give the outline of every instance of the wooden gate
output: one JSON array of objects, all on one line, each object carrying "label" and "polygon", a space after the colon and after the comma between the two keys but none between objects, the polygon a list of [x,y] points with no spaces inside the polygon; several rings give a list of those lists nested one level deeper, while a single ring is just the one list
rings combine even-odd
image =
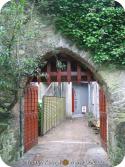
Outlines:
[{"label": "wooden gate", "polygon": [[99,94],[99,100],[100,114],[100,130],[101,142],[104,149],[107,150],[107,119],[106,104],[106,99],[103,89],[100,89]]},{"label": "wooden gate", "polygon": [[65,116],[65,98],[60,97],[48,96],[44,96],[43,99],[43,114],[44,112],[43,116],[44,114],[43,118],[44,122],[43,127],[43,134],[47,133],[50,130],[54,127],[55,127],[61,123],[63,120],[64,122]]},{"label": "wooden gate", "polygon": [[25,152],[32,148],[32,147],[38,143],[38,87],[33,85],[29,85],[25,90],[24,103],[24,150]]}]

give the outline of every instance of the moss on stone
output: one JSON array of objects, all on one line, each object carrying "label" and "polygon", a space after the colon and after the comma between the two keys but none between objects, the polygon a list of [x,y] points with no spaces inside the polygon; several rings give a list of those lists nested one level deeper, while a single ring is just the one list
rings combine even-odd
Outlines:
[{"label": "moss on stone", "polygon": [[125,122],[121,122],[121,124],[120,122],[116,129],[116,138],[117,146],[115,152],[115,157],[114,164],[117,164],[121,162],[124,156],[125,152]]},{"label": "moss on stone", "polygon": [[3,123],[5,124],[0,124],[0,131],[1,129],[0,138],[0,155],[4,161],[4,162],[9,163],[14,161],[18,159],[19,155],[19,134],[18,129],[14,128],[12,129],[11,125],[7,124]]}]

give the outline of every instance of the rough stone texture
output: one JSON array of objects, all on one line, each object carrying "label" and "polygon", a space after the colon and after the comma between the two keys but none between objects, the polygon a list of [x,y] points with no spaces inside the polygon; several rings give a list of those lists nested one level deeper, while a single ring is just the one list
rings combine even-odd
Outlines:
[{"label": "rough stone texture", "polygon": [[19,108],[18,104],[16,104],[12,111],[13,115],[14,116],[10,115],[11,116],[7,117],[9,115],[4,114],[2,115],[6,115],[1,118],[3,119],[0,119],[0,155],[5,162],[8,163],[12,162],[16,160],[20,157],[20,152],[21,150],[20,145],[19,141],[20,143],[19,134],[19,115],[18,110],[19,112]]},{"label": "rough stone texture", "polygon": [[7,162],[11,162],[13,160],[17,160],[18,154],[17,155],[18,151],[18,147],[19,147],[17,143],[18,136],[17,132],[16,134],[14,128],[12,131],[12,128],[8,125],[7,129],[2,132],[0,136],[0,154],[4,161]]},{"label": "rough stone texture", "polygon": [[[106,93],[107,91],[111,94],[109,95],[111,96],[107,97],[107,103],[108,121],[108,150],[111,161],[112,159],[113,164],[116,164],[122,160],[125,153],[125,149],[123,153],[123,149],[119,147],[118,143],[119,143],[118,138],[116,138],[116,134],[117,128],[120,124],[120,123],[125,121],[125,71],[119,70],[113,69],[115,70],[108,69],[106,70],[101,71],[101,75],[102,75],[107,86]],[[122,140],[125,140],[125,136],[123,135],[121,136]],[[125,125],[125,124],[123,125],[124,127]],[[124,145],[123,146],[124,148]]]},{"label": "rough stone texture", "polygon": [[[125,152],[125,121],[123,122],[121,122],[116,128],[116,133],[117,145],[118,149],[117,147],[118,152],[117,150],[117,155],[115,160],[116,162],[120,160],[121,160],[122,156],[121,158],[121,151],[123,155]],[[120,151],[119,149],[120,147]]]}]

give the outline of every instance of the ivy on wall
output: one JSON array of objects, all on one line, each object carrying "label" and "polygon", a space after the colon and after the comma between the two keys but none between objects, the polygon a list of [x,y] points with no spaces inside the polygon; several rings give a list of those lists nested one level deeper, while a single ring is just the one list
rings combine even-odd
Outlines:
[{"label": "ivy on wall", "polygon": [[116,64],[120,66],[124,66],[125,64],[125,13],[123,8],[119,5],[114,2],[114,0],[58,0],[54,0],[50,1],[46,0],[37,0],[37,4],[39,5],[39,8],[42,13],[49,14],[55,18],[55,23],[57,30],[73,41],[81,48],[86,49],[91,51],[91,54],[94,61],[99,64],[108,63]]}]

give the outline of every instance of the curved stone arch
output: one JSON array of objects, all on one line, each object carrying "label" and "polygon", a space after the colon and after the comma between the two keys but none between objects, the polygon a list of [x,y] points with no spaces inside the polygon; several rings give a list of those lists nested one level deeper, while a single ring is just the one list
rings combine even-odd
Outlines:
[{"label": "curved stone arch", "polygon": [[[56,34],[54,28],[50,26],[46,28],[44,28],[40,31],[43,31],[41,35],[37,41],[35,48],[35,55],[36,53],[39,58],[42,58],[52,52],[62,52],[67,53],[71,56],[75,58],[76,60],[80,61],[88,67],[88,69],[90,69],[96,78],[100,85],[104,86],[105,91],[108,92],[107,82],[106,84],[105,79],[104,77],[103,79],[103,75],[99,72],[100,70],[100,65],[97,65],[93,60],[90,52],[88,51],[82,50],[84,49],[79,49],[76,45],[76,44],[69,40],[65,38],[59,33]],[[29,47],[30,53],[34,52],[33,49],[34,48]]]},{"label": "curved stone arch", "polygon": [[[31,42],[28,47],[28,50],[26,50],[27,55],[31,55],[34,54],[39,60],[47,56],[52,53],[57,53],[61,52],[68,53],[68,54],[84,64],[92,71],[96,79],[103,88],[106,96],[107,102],[108,123],[107,128],[108,126],[108,145],[114,145],[113,144],[112,140],[114,140],[115,133],[112,134],[112,130],[113,130],[115,124],[112,119],[112,111],[114,110],[114,106],[112,104],[113,99],[112,94],[114,91],[112,88],[112,84],[114,83],[114,77],[118,78],[120,75],[118,74],[122,72],[116,72],[111,69],[109,69],[105,67],[104,68],[94,63],[90,54],[92,53],[79,49],[74,43],[67,39],[63,37],[60,33],[56,34],[55,31],[52,26],[46,27],[45,25],[45,27],[41,29],[41,33],[39,37],[36,40],[34,46],[34,42]],[[108,152],[110,150],[109,146],[108,148]],[[119,88],[115,88],[115,91],[118,89]],[[110,82],[110,78],[111,76],[111,80]],[[112,144],[109,144],[110,141],[111,143]],[[111,120],[112,122],[109,121]],[[109,139],[110,138],[111,136],[111,139]],[[111,131],[111,135],[110,133]]]},{"label": "curved stone arch", "polygon": [[[104,88],[105,93],[109,95],[108,89],[105,81],[101,75],[98,70],[98,66],[94,63],[90,57],[90,54],[89,53],[82,50],[83,51],[78,50],[78,48],[76,49],[77,48],[73,46],[73,47],[68,46],[68,48],[64,48],[64,46],[62,47],[63,46],[57,48],[57,47],[54,48],[50,51],[46,51],[46,54],[45,52],[42,56],[41,54],[41,59],[44,59],[50,57],[54,54],[62,53],[68,55],[73,58],[77,61],[81,62],[83,64],[91,71],[94,76],[96,81],[98,82],[100,86]],[[109,96],[106,97],[109,98]]]},{"label": "curved stone arch", "polygon": [[[119,119],[120,115],[118,115],[118,113],[119,107],[123,114],[124,110],[120,103],[121,100],[122,101],[122,105],[123,105],[124,105],[125,99],[124,91],[120,91],[125,89],[125,84],[124,86],[125,81],[123,79],[125,76],[125,71],[123,70],[116,69],[115,66],[111,67],[109,65],[102,67],[104,66],[99,66],[93,62],[92,57],[91,59],[90,53],[83,50],[81,50],[74,44],[70,41],[64,38],[63,38],[61,34],[55,34],[54,29],[53,31],[50,27],[49,32],[49,33],[44,32],[46,35],[43,42],[42,40],[38,41],[37,50],[39,50],[38,56],[40,59],[45,57],[52,53],[53,52],[59,53],[60,52],[67,53],[79,61],[80,61],[88,67],[93,73],[95,77],[99,83],[104,89],[106,95],[107,103],[108,125],[107,123],[108,131],[108,148],[109,156],[113,163],[114,159],[114,158],[111,157],[115,157],[116,153],[115,153],[117,148],[114,146],[116,146],[115,139],[115,131],[116,127],[118,124],[117,119]],[[118,101],[116,105],[115,102]],[[120,101],[119,102],[119,97],[120,99]],[[113,119],[116,118],[115,120]]]},{"label": "curved stone arch", "polygon": [[[64,57],[70,56],[70,58],[72,58],[78,62],[79,62],[87,67],[92,73],[95,79],[98,83],[101,88],[103,87],[103,89],[105,93],[104,92],[106,99],[106,100],[110,101],[110,98],[107,86],[104,79],[102,78],[101,74],[99,74],[97,70],[98,68],[90,58],[88,60],[89,54],[89,53],[82,50],[82,51],[79,50],[75,48],[75,52],[74,50],[74,46],[73,48],[71,47],[72,48],[68,47],[70,48],[64,48],[64,46],[62,47],[54,48],[50,51],[51,50],[44,52],[45,53],[41,55],[41,62],[45,60],[46,62],[47,64],[47,62],[53,55],[57,55],[61,53],[62,54],[67,55]],[[107,109],[106,107],[106,113],[108,113],[108,108],[107,106],[109,105],[106,105]],[[107,127],[110,125],[106,124],[105,125]],[[103,125],[104,126],[104,122]],[[107,118],[106,119],[107,121]],[[107,131],[106,132],[107,134]]]}]

